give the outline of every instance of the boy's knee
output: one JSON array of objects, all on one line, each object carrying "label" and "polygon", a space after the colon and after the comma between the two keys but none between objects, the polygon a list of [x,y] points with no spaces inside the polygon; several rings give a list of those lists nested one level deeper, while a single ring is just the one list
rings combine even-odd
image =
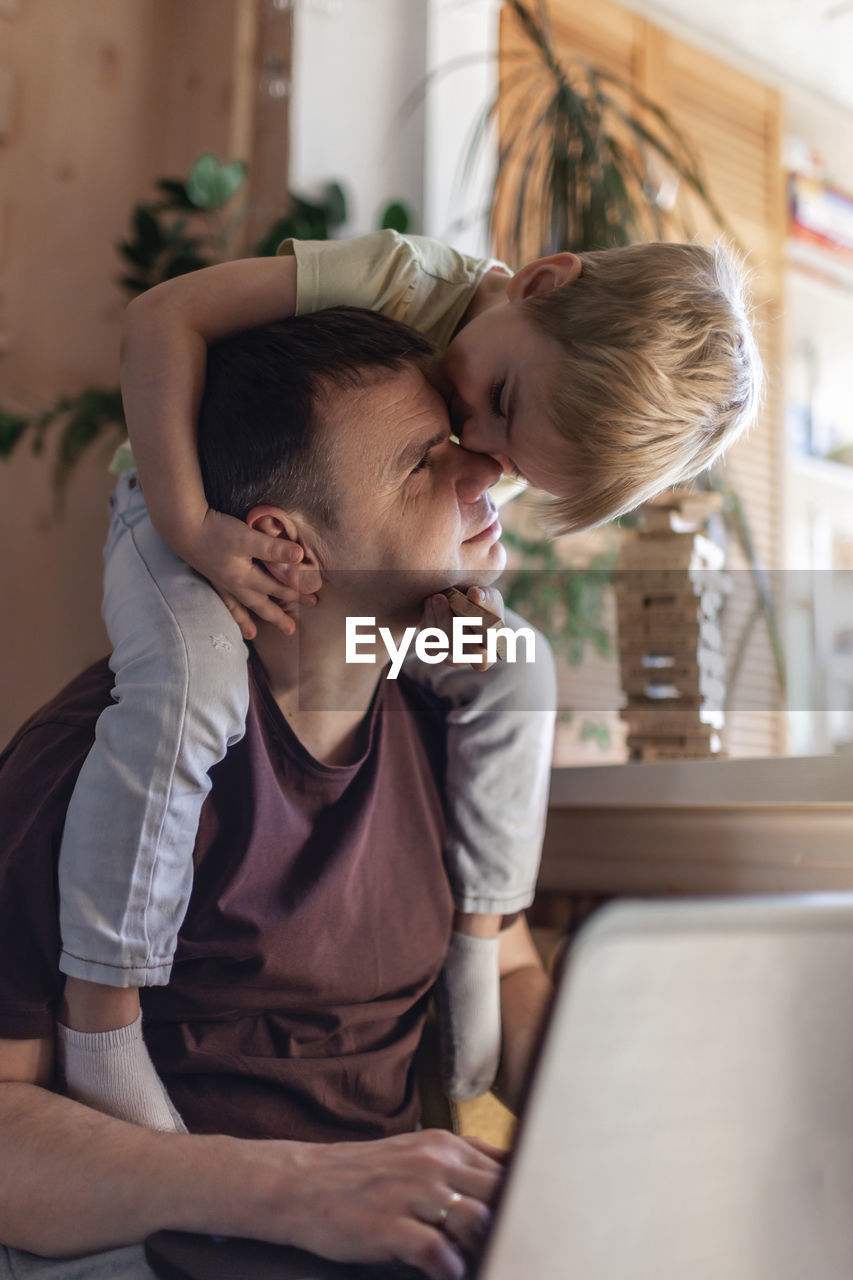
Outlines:
[{"label": "boy's knee", "polygon": [[193,654],[189,654],[187,701],[188,714],[201,721],[212,719],[225,728],[225,735],[230,743],[242,736],[249,705],[249,686],[247,665],[248,651],[235,624],[236,637],[222,632],[213,633],[205,638],[197,637]]}]

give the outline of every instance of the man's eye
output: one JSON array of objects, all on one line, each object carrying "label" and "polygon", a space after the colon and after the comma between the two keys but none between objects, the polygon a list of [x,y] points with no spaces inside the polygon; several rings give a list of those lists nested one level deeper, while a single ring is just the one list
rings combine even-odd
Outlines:
[{"label": "man's eye", "polygon": [[505,380],[501,380],[493,383],[491,388],[490,397],[491,406],[492,410],[496,416],[503,416],[501,404],[503,392],[505,385]]},{"label": "man's eye", "polygon": [[411,474],[415,474],[429,468],[431,464],[431,451],[427,451],[427,452],[412,470]]}]

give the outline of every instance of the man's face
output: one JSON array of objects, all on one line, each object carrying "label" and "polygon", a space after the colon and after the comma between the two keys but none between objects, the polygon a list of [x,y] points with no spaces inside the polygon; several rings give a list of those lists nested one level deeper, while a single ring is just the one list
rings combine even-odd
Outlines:
[{"label": "man's face", "polygon": [[355,612],[400,619],[409,618],[429,594],[454,584],[487,585],[497,577],[506,562],[496,510],[487,490],[502,476],[501,464],[487,454],[469,452],[450,440],[450,424],[444,400],[416,369],[409,368],[401,372],[383,374],[357,390],[329,390],[319,402],[319,415],[330,451],[330,479],[339,496],[337,529],[323,533],[326,578],[357,605]]}]

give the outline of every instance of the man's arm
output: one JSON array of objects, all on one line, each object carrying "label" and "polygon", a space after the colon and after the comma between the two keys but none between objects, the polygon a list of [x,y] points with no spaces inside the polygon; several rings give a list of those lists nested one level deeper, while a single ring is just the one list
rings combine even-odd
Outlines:
[{"label": "man's arm", "polygon": [[[53,1040],[0,1041],[0,1243],[46,1256],[84,1254],[139,1242],[158,1229],[172,1229],[250,1237],[296,1245],[339,1260],[374,1262],[401,1260],[422,1268],[435,1280],[461,1280],[465,1264],[453,1243],[470,1250],[484,1222],[501,1173],[500,1155],[484,1144],[428,1130],[373,1142],[329,1144],[243,1140],[230,1137],[159,1133],[103,1115],[48,1090],[53,1073]],[[440,1214],[456,1191],[463,1199],[453,1204],[453,1235],[438,1228]]]},{"label": "man's arm", "polygon": [[537,1047],[541,1028],[551,1000],[553,987],[545,972],[525,919],[521,917],[499,935],[499,950],[501,983],[500,992],[502,1027],[502,1055],[494,1092],[513,1112],[517,1113],[533,1055]]}]

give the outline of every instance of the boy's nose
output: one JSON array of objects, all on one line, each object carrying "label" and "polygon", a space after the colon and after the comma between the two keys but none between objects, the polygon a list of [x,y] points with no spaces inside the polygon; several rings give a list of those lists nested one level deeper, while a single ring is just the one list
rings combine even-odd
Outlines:
[{"label": "boy's nose", "polygon": [[463,447],[468,450],[480,453],[497,454],[503,445],[500,429],[494,421],[483,417],[475,412],[469,412],[459,425],[456,433]]}]

